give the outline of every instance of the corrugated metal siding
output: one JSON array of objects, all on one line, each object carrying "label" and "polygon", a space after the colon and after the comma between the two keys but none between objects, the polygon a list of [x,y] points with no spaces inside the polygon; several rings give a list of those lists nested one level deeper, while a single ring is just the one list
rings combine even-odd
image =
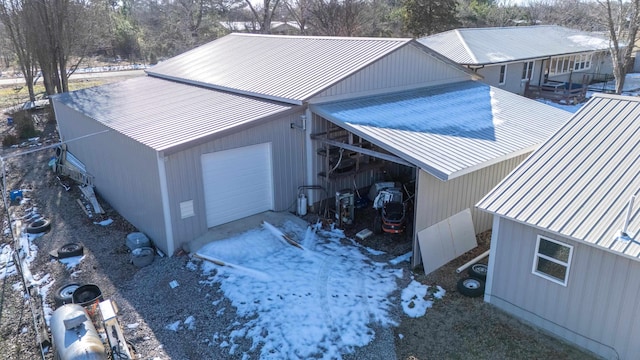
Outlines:
[{"label": "corrugated metal siding", "polygon": [[[640,100],[635,97],[628,97],[597,95],[592,98],[574,117],[525,161],[522,166],[488,194],[478,205],[485,210],[575,239],[599,245],[608,250],[636,258],[640,257],[640,245],[630,242],[614,240],[624,225],[629,198],[640,195],[640,144],[637,139],[640,135]],[[636,203],[630,218],[628,233],[637,240],[640,239],[640,206]]]},{"label": "corrugated metal siding", "polygon": [[392,94],[331,103],[310,105],[311,110],[392,153],[416,165],[443,180],[452,179],[496,161],[530,149],[548,138],[570,117],[571,113],[498,89],[479,83],[470,81]]},{"label": "corrugated metal siding", "polygon": [[[578,345],[606,358],[617,358],[616,352],[620,359],[635,359],[640,352],[640,345],[636,340],[640,335],[640,307],[637,300],[640,295],[640,263],[609,253],[597,248],[502,218],[500,222],[496,256],[490,259],[494,264],[490,302],[496,306]],[[531,273],[538,234],[573,246],[573,256],[566,288]]]},{"label": "corrugated metal siding", "polygon": [[609,42],[606,36],[553,25],[539,26],[527,26],[459,29],[422,38],[418,41],[439,52],[458,63],[479,65],[545,57],[564,54],[596,51],[597,50],[609,50]]},{"label": "corrugated metal siding", "polygon": [[[87,171],[95,177],[96,192],[133,225],[148,235],[158,247],[165,251],[167,250],[166,237],[160,192],[156,154],[154,150],[135,141],[111,129],[54,100],[53,102],[61,138],[68,143],[68,150],[86,165]],[[109,131],[77,140],[73,139],[105,130]]]},{"label": "corrugated metal siding", "polygon": [[[475,208],[474,204],[480,199],[506,176],[519,164],[526,158],[527,154],[524,154],[445,182],[438,179],[420,169],[418,182],[419,188],[416,193],[416,206],[415,233],[439,222],[470,207],[476,233],[480,233],[491,228],[492,224],[492,216]],[[418,252],[413,255],[418,257],[414,263],[419,263],[420,254]]]},{"label": "corrugated metal siding", "polygon": [[189,142],[217,135],[233,127],[246,126],[255,121],[290,110],[294,106],[251,98],[144,76],[112,84],[76,91],[55,96],[55,100],[75,109],[117,131],[141,143],[159,151],[165,151]]},{"label": "corrugated metal siding", "polygon": [[[305,168],[304,163],[304,132],[298,129],[291,129],[291,122],[299,123],[302,112],[271,121],[167,156],[166,161],[166,170],[174,234],[178,246],[183,242],[196,238],[207,231],[207,227],[204,200],[204,189],[201,164],[201,155],[208,153],[268,142],[272,142],[272,156],[275,211],[294,210],[298,186],[304,185]],[[194,200],[195,216],[181,220],[179,208],[180,201]]]},{"label": "corrugated metal siding", "polygon": [[318,37],[254,35],[234,33],[160,63],[146,71],[151,75],[183,81],[276,99],[285,99],[302,101],[332,84],[413,40],[410,39]]},{"label": "corrugated metal siding", "polygon": [[457,64],[446,62],[422,49],[418,49],[419,44],[412,44],[403,47],[379,60],[314,96],[308,101],[313,102],[324,101],[324,98],[336,97],[342,95],[346,95],[350,97],[357,97],[359,93],[363,93],[381,90],[400,89],[415,86],[426,86],[441,82],[456,82],[471,79],[471,74]]}]

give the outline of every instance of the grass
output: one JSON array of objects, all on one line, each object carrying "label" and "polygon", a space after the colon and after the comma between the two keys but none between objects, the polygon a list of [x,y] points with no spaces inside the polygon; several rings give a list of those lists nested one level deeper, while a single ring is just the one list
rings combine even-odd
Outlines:
[{"label": "grass", "polygon": [[[11,107],[25,102],[29,100],[29,96],[27,87],[24,83],[17,86],[15,85],[8,85],[0,86],[0,109]],[[122,80],[122,78],[115,77],[113,78],[105,78],[86,80],[87,79],[71,80],[69,83],[69,90],[72,91],[98,86],[113,82],[115,79]],[[34,91],[37,98],[45,94],[45,88],[41,81],[34,86]]]}]

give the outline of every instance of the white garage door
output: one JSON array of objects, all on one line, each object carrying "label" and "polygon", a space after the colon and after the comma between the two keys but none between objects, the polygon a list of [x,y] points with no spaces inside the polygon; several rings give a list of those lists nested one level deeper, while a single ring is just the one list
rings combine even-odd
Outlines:
[{"label": "white garage door", "polygon": [[201,155],[202,164],[207,222],[208,228],[265,211],[273,209],[273,192],[271,160],[271,143],[267,143]]}]

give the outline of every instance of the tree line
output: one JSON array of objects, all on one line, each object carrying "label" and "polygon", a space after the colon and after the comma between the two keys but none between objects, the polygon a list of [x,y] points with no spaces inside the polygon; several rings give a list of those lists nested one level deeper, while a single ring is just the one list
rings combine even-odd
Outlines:
[{"label": "tree line", "polygon": [[[248,31],[266,34],[285,32],[294,35],[357,36],[386,37],[419,37],[462,27],[478,27],[555,24],[588,31],[603,31],[612,39],[613,58],[618,64],[616,78],[628,65],[632,53],[620,44],[634,43],[638,24],[639,0],[598,0],[594,1],[574,0],[531,0],[518,4],[493,0],[0,0],[0,54],[4,68],[16,64],[21,71],[29,88],[29,96],[34,99],[32,80],[42,77],[48,95],[68,91],[68,75],[88,57],[99,55],[131,61],[152,64],[213,40],[230,32],[240,23]],[[289,24],[283,27],[275,24]]]}]

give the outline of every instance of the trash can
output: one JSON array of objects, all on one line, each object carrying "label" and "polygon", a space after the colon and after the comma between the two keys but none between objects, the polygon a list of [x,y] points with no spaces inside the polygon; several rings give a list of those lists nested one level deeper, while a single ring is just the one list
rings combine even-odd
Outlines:
[{"label": "trash can", "polygon": [[17,201],[21,201],[23,194],[22,190],[14,190],[10,192],[10,199],[12,202]]}]

